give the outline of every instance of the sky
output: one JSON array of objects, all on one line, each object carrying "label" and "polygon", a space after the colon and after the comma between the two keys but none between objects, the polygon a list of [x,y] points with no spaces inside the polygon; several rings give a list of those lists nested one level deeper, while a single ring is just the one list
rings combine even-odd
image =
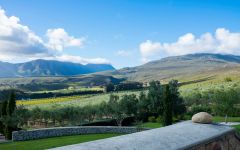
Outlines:
[{"label": "sky", "polygon": [[240,55],[240,0],[74,0],[70,1],[62,0],[27,0],[23,1],[15,0],[0,0],[0,61],[15,63],[28,61],[36,59],[44,59],[64,61],[69,61],[82,64],[93,63],[109,63],[118,68],[128,67],[140,65],[150,61],[170,56],[182,55],[192,53],[216,53]]}]

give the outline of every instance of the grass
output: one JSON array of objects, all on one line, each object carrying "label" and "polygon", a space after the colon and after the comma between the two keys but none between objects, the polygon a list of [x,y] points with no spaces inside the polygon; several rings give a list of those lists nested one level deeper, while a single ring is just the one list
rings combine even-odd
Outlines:
[{"label": "grass", "polygon": [[57,147],[74,144],[86,142],[95,140],[107,138],[117,136],[121,134],[91,134],[87,135],[83,135],[67,136],[50,138],[27,141],[13,142],[8,143],[4,143],[0,144],[0,149],[3,150],[36,150],[47,149]]},{"label": "grass", "polygon": [[140,125],[138,125],[138,127],[147,128],[158,128],[162,127],[162,124],[160,123],[159,123],[148,122],[144,123]]},{"label": "grass", "polygon": [[240,125],[235,125],[233,126],[239,133],[240,131]]},{"label": "grass", "polygon": [[[218,116],[214,116],[213,118],[213,122],[225,122],[225,117]],[[240,117],[228,117],[227,122],[240,122]]]}]

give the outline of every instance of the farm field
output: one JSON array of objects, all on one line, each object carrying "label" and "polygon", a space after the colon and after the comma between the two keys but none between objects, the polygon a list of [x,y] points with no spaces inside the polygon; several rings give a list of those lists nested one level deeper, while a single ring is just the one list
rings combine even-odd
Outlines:
[{"label": "farm field", "polygon": [[[108,101],[109,99],[110,93],[108,93],[106,94],[89,95],[83,96],[69,96],[53,98],[47,98],[28,100],[18,100],[17,103],[18,106],[22,105],[30,109],[36,107],[48,109],[56,106],[58,107],[73,106],[82,106],[91,105],[95,105],[99,104],[104,101]],[[114,92],[113,94],[120,96],[124,95],[125,94],[135,94],[137,95],[141,92],[139,91],[125,91],[121,92]]]},{"label": "farm field", "polygon": [[0,144],[0,149],[3,150],[36,150],[47,149],[57,147],[74,144],[86,142],[101,139],[108,138],[116,136],[118,136],[121,134],[90,134],[88,135],[83,135],[67,136],[50,138],[34,140],[26,141],[15,142],[5,143]]}]

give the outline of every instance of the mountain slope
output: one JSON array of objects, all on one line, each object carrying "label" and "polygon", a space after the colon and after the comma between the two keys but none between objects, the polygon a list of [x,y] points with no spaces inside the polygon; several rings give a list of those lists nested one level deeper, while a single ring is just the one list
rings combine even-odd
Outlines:
[{"label": "mountain slope", "polygon": [[229,68],[240,67],[240,56],[230,55],[212,54],[206,53],[202,53],[200,54],[192,54],[179,56],[175,56],[164,58],[160,60],[153,61],[140,66],[128,68],[124,68],[119,70],[113,71],[112,70],[110,74],[115,75],[120,75],[125,77],[129,80],[147,82],[145,81],[156,80],[167,80],[173,78],[180,79],[178,78],[189,77],[195,75],[213,71],[216,70],[223,70]]},{"label": "mountain slope", "polygon": [[84,65],[75,63],[67,62],[63,62],[51,60],[42,60],[38,59],[40,60],[36,60],[28,62],[16,64],[12,64],[8,63],[0,62],[0,68],[3,72],[0,72],[0,77],[8,77],[25,76],[23,77],[32,76],[69,76],[76,75],[93,73],[101,71],[111,70],[115,70],[114,69],[111,65],[107,64],[90,64]]}]

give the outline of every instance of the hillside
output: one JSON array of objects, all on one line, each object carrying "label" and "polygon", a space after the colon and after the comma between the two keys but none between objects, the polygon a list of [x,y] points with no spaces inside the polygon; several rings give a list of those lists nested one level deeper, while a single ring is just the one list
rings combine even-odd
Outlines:
[{"label": "hillside", "polygon": [[0,77],[17,77],[22,76],[20,77],[39,76],[68,76],[86,74],[109,70],[114,70],[113,66],[112,66],[108,64],[88,64],[84,65],[76,63],[67,62],[63,62],[51,60],[42,60],[38,59],[40,60],[36,60],[28,62],[15,64],[0,62],[0,70],[5,70],[0,72]]},{"label": "hillside", "polygon": [[240,56],[228,55],[202,53],[200,54],[192,54],[179,56],[167,57],[159,60],[153,61],[137,67],[125,68],[118,70],[108,72],[105,74],[111,74],[116,76],[116,75],[125,77],[129,80],[146,82],[152,80],[168,80],[173,78],[178,79],[185,79],[190,77],[203,75],[208,74],[214,74],[214,72],[222,72],[220,71],[235,69],[240,67]]},{"label": "hillside", "polygon": [[[19,88],[25,91],[31,91],[54,90],[65,89],[71,86],[75,87],[84,86],[101,86],[107,83],[111,82],[115,84],[119,83],[126,80],[133,81],[148,82],[152,80],[160,80],[164,83],[172,79],[177,79],[181,82],[190,83],[204,83],[208,84],[208,82],[218,83],[224,81],[224,78],[229,77],[236,81],[240,81],[240,57],[232,55],[208,54],[188,54],[190,55],[177,56],[164,58],[160,60],[153,61],[140,66],[128,68],[124,68],[119,70],[111,70],[107,71],[69,77],[69,76],[34,77],[20,78],[0,78],[1,89],[12,87]],[[58,68],[52,68],[56,72],[51,71],[50,74],[70,74],[65,67],[67,68],[68,64],[64,64]],[[18,69],[28,70],[28,68],[33,68],[33,66],[38,66],[31,63],[29,64],[19,64]],[[101,66],[97,67],[93,65],[85,65],[91,68],[101,70]],[[47,70],[51,68],[51,66],[47,66],[45,70],[40,71],[48,75]],[[6,69],[11,70],[11,67],[14,69],[14,66],[12,66]],[[10,66],[12,64],[6,63]],[[88,71],[94,71],[89,69]],[[12,74],[14,75],[14,71]]]}]

